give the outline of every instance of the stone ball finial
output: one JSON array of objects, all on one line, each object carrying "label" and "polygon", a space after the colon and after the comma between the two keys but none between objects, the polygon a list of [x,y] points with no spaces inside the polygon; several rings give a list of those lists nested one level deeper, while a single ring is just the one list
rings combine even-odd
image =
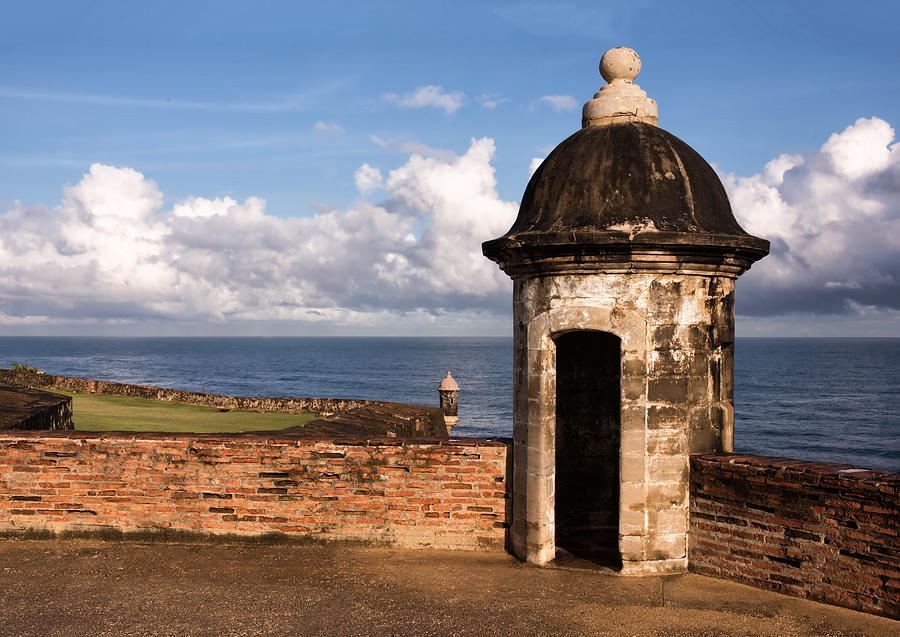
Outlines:
[{"label": "stone ball finial", "polygon": [[658,126],[658,109],[655,101],[647,97],[646,93],[633,81],[641,71],[641,59],[633,49],[626,47],[616,47],[608,50],[602,57],[599,66],[601,75],[609,83],[594,94],[594,98],[584,105],[582,113],[582,127],[628,122],[641,122]]},{"label": "stone ball finial", "polygon": [[641,71],[641,61],[639,56],[633,49],[626,47],[615,47],[607,51],[602,57],[599,66],[600,72],[603,78],[609,83],[619,80],[623,80],[627,82],[633,82]]}]

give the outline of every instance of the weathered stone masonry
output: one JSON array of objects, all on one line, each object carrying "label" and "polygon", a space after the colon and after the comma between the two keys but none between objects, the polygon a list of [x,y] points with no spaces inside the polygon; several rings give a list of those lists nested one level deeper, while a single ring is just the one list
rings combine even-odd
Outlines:
[{"label": "weathered stone masonry", "polygon": [[289,413],[311,412],[320,414],[339,412],[374,404],[394,404],[360,399],[344,399],[313,397],[247,397],[229,396],[182,390],[62,376],[48,374],[0,369],[0,382],[16,386],[44,388],[98,394],[114,395],[174,402],[182,404],[257,411],[275,411]]},{"label": "weathered stone masonry", "polygon": [[[343,399],[312,397],[246,397],[221,395],[47,374],[0,369],[0,381],[16,386],[110,395],[174,402],[190,405],[215,407],[224,410],[273,411],[289,413],[314,413],[322,415],[321,419],[307,423],[303,428],[291,428],[290,434],[318,438],[335,435],[394,436],[423,437],[445,437],[449,429],[458,419],[447,422],[441,409],[437,407],[358,399]],[[72,428],[70,398],[58,397],[59,401],[68,401],[68,428]],[[6,404],[0,394],[0,410]],[[16,390],[20,395],[29,390]],[[30,428],[54,428],[42,426],[35,426]]]},{"label": "weathered stone masonry", "polygon": [[226,535],[320,541],[352,541],[399,546],[456,549],[504,548],[506,444],[495,442],[398,439],[298,440],[243,434],[234,436],[149,434],[14,432],[0,432],[0,534],[97,534],[166,537]]},{"label": "weathered stone masonry", "polygon": [[[605,332],[620,337],[621,367],[621,444],[609,446],[619,471],[607,477],[606,484],[619,492],[619,510],[611,517],[618,522],[614,543],[625,562],[652,563],[654,568],[686,567],[688,504],[688,453],[731,449],[733,429],[732,386],[732,308],[733,280],[725,277],[635,274],[626,282],[618,275],[595,275],[588,277],[574,275],[516,280],[515,386],[529,389],[517,392],[515,443],[518,461],[528,469],[516,474],[514,507],[523,512],[534,506],[555,507],[565,488],[582,498],[602,476],[592,475],[579,484],[560,484],[553,478],[554,466],[577,462],[577,450],[563,458],[552,451],[548,436],[560,436],[548,427],[557,419],[556,340],[559,335],[586,330]],[[534,537],[551,551],[556,524]],[[541,497],[523,483],[530,479],[537,484]],[[591,400],[591,410],[601,410],[603,401]],[[583,420],[583,428],[593,424]]]},{"label": "weathered stone masonry", "polygon": [[734,280],[768,252],[769,242],[747,234],[735,220],[724,188],[710,165],[683,141],[658,127],[656,103],[634,84],[641,62],[632,49],[616,48],[604,54],[600,71],[609,82],[583,108],[582,128],[554,148],[534,174],[525,191],[515,223],[504,236],[484,243],[482,251],[513,279],[514,403],[513,518],[509,541],[516,555],[531,563],[544,564],[555,558],[558,547],[627,574],[686,571],[687,566],[689,454],[732,450],[733,431]]},{"label": "weathered stone masonry", "polygon": [[5,386],[0,378],[0,429],[23,429],[27,430],[48,429],[73,429],[72,398],[68,397],[14,386]]}]

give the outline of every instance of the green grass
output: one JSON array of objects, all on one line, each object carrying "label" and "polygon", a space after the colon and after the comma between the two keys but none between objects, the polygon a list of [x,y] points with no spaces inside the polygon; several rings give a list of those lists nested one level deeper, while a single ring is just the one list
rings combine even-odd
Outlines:
[{"label": "green grass", "polygon": [[310,413],[296,414],[277,412],[232,411],[222,412],[213,407],[187,405],[165,401],[109,395],[55,391],[55,393],[72,396],[75,429],[93,431],[136,431],[218,433],[233,433],[281,429],[302,425],[319,416]]}]

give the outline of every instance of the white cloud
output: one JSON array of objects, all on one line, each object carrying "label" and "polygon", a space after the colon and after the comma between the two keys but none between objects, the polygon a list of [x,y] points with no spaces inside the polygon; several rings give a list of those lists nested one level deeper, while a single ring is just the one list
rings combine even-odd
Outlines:
[{"label": "white cloud", "polygon": [[843,132],[832,134],[820,151],[830,159],[831,166],[837,174],[850,180],[856,180],[885,170],[891,162],[891,151],[888,146],[894,137],[894,131],[888,123],[878,118],[861,119]]},{"label": "white cloud", "polygon": [[[493,168],[490,163],[495,151],[493,139],[473,140],[468,152],[450,164],[432,158],[412,157],[407,164],[391,172],[386,184],[392,205],[410,208],[420,218],[427,218],[428,224],[408,257],[417,266],[411,269],[419,281],[435,291],[443,289],[455,295],[492,296],[509,289],[507,277],[492,263],[482,256],[480,242],[499,236],[510,227],[516,216],[518,206],[513,202],[503,202],[497,195]],[[502,303],[508,299],[502,294]]]},{"label": "white cloud", "polygon": [[355,184],[360,193],[366,194],[377,189],[382,188],[383,182],[383,177],[381,173],[377,168],[373,167],[366,163],[359,167],[354,174]]},{"label": "white cloud", "polygon": [[417,88],[414,92],[401,95],[394,93],[388,93],[383,96],[385,100],[395,103],[404,108],[418,108],[431,107],[443,109],[447,115],[452,115],[464,104],[466,97],[464,93],[460,91],[445,92],[442,86],[436,85],[429,85]]},{"label": "white cloud", "polygon": [[229,209],[238,205],[237,201],[229,197],[222,198],[218,198],[211,200],[200,197],[191,196],[186,199],[178,203],[173,206],[172,215],[176,217],[193,218],[208,218],[217,215],[227,214]]},{"label": "white cloud", "polygon": [[[494,176],[492,139],[479,139],[462,156],[416,154],[386,174],[365,163],[356,171],[355,180],[362,193],[380,187],[384,199],[378,206],[361,200],[347,210],[316,204],[314,217],[281,218],[266,213],[263,199],[188,197],[168,207],[157,184],[133,169],[94,164],[78,183],[64,188],[61,204],[51,209],[14,204],[0,214],[0,326],[169,324],[264,325],[309,325],[365,331],[376,324],[389,331],[414,320],[419,325],[486,325],[490,316],[508,324],[510,280],[481,254],[480,242],[502,235],[515,219],[517,204],[499,199]],[[888,123],[873,117],[861,120],[829,138],[817,152],[776,157],[757,176],[724,178],[738,220],[749,232],[772,240],[772,254],[754,266],[738,283],[738,313],[796,326],[810,317],[837,330],[830,317],[848,316],[874,334],[900,317],[900,148]],[[533,171],[542,159],[535,157],[530,164]]]},{"label": "white cloud", "polygon": [[314,132],[321,135],[337,136],[342,135],[346,132],[342,127],[334,123],[327,123],[319,120],[314,126]]},{"label": "white cloud", "polygon": [[772,241],[771,254],[740,279],[737,310],[748,315],[777,315],[800,311],[824,313],[859,313],[863,307],[900,308],[900,145],[893,144],[894,132],[888,123],[878,118],[860,119],[840,133],[834,133],[820,149],[807,157],[785,154],[772,160],[761,173],[744,179],[729,175],[723,178],[737,218],[747,231]]},{"label": "white cloud", "polygon": [[546,95],[537,99],[536,102],[546,104],[558,112],[564,110],[573,110],[579,107],[579,102],[574,97],[567,95]]},{"label": "white cloud", "polygon": [[543,162],[545,158],[541,157],[533,157],[530,164],[529,169],[529,177],[533,176],[534,174]]},{"label": "white cloud", "polygon": [[499,105],[510,101],[509,98],[506,98],[496,93],[487,93],[477,96],[475,99],[480,105],[489,110],[492,110]]},{"label": "white cloud", "polygon": [[396,325],[399,316],[423,317],[453,314],[471,319],[504,311],[509,304],[509,279],[481,255],[480,242],[501,235],[512,223],[517,206],[499,199],[495,187],[492,139],[473,140],[468,152],[449,161],[415,155],[381,181],[377,169],[364,166],[356,175],[363,186],[381,182],[385,190],[385,202],[376,206],[360,200],[349,210],[325,210],[310,218],[280,218],[266,213],[264,200],[252,197],[243,202],[227,198],[189,197],[166,210],[159,186],[135,170],[95,164],[79,183],[65,188],[61,205],[51,209],[14,205],[0,216],[0,325],[169,322],[196,323],[297,322],[327,325]]}]

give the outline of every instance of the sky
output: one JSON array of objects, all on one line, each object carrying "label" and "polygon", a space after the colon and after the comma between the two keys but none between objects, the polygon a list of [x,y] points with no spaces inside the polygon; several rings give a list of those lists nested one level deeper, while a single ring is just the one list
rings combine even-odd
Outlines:
[{"label": "sky", "polygon": [[900,6],[895,2],[462,2],[48,2],[34,0],[5,7],[0,52],[0,335],[131,335],[135,336],[272,335],[510,335],[511,282],[481,251],[481,242],[502,235],[511,225],[531,172],[554,147],[580,127],[580,107],[604,84],[596,65],[607,48],[629,45],[641,55],[643,68],[636,81],[659,105],[660,125],[692,146],[718,170],[743,228],[772,242],[772,253],[737,281],[737,336],[900,336],[900,149],[895,130],[900,123]]}]

